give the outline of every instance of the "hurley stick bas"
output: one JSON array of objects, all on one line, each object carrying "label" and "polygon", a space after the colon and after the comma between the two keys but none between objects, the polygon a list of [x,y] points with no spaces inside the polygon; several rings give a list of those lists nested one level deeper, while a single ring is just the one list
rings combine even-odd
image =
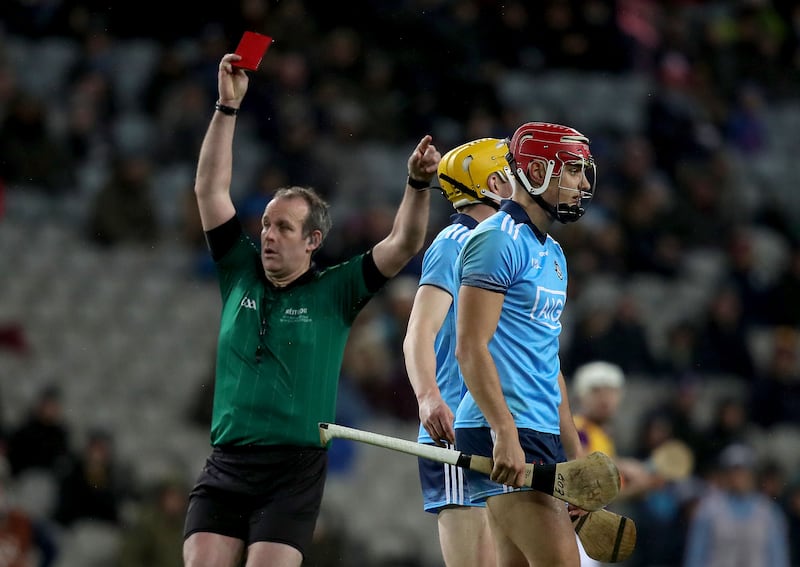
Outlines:
[{"label": "hurley stick bas", "polygon": [[651,454],[645,464],[647,468],[667,481],[676,481],[683,480],[691,474],[694,468],[694,456],[688,445],[682,441],[675,439],[670,439],[659,445]]},{"label": "hurley stick bas", "polygon": [[[600,452],[594,452],[582,458],[561,463],[540,465],[526,464],[524,486],[545,493],[589,511],[599,510],[612,501],[618,494],[620,487],[619,471],[611,458]],[[422,444],[416,442],[330,423],[320,422],[319,427],[321,443],[325,446],[332,438],[342,438],[369,444],[468,469],[490,475],[493,467],[492,458],[468,454],[452,449]]]},{"label": "hurley stick bas", "polygon": [[574,529],[577,534],[586,553],[592,559],[605,563],[613,563],[626,561],[634,551],[637,537],[636,525],[633,520],[605,509],[600,509],[583,516],[572,518]]}]

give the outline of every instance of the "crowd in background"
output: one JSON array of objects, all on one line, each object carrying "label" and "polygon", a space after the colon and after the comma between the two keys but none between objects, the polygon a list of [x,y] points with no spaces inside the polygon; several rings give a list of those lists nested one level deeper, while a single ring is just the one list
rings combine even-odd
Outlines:
[{"label": "crowd in background", "polygon": [[[599,183],[584,222],[558,228],[556,235],[571,260],[563,368],[566,376],[584,362],[601,359],[619,364],[628,375],[672,386],[670,397],[644,419],[629,450],[643,456],[665,435],[684,439],[696,453],[699,479],[714,472],[718,453],[751,430],[800,425],[800,202],[796,204],[791,152],[799,148],[769,115],[771,108],[800,110],[800,6],[785,0],[692,1],[602,0],[491,1],[435,0],[325,2],[246,0],[226,5],[199,3],[168,19],[155,1],[4,0],[0,9],[0,212],[19,195],[34,195],[73,214],[69,220],[88,245],[104,248],[178,241],[194,259],[192,277],[208,282],[211,270],[191,191],[193,168],[215,99],[217,66],[221,54],[233,51],[243,30],[263,32],[276,40],[255,74],[239,119],[242,132],[234,164],[237,207],[254,235],[271,190],[287,183],[313,186],[331,202],[335,228],[316,260],[324,267],[385,236],[406,175],[402,149],[429,131],[442,152],[475,137],[507,137],[524,121],[541,120],[573,124],[591,138]],[[145,500],[112,461],[114,431],[93,431],[82,448],[73,448],[51,416],[59,391],[44,391],[26,423],[2,423],[8,476],[30,467],[49,468],[60,481],[50,520],[66,526],[81,515],[123,525],[122,503]],[[420,266],[413,261],[357,319],[345,359],[340,400],[344,420],[379,414],[415,423],[418,411],[403,365],[401,346]],[[538,78],[556,71],[580,77],[642,78],[650,87],[635,126],[580,124],[581,107],[593,105],[592,89],[569,93],[575,107],[545,109],[539,117],[506,95],[511,81],[523,74],[535,92]],[[686,484],[641,500],[636,511],[643,538],[663,530],[682,535],[699,492]],[[768,458],[759,465],[759,488],[782,506],[791,535],[793,565],[800,565],[800,476]],[[705,376],[735,377],[745,395],[721,398],[710,423],[699,427],[693,418],[693,391]],[[598,283],[635,280],[669,290],[655,314],[624,290],[591,300]],[[636,565],[680,565],[685,542],[679,535],[640,551]],[[690,258],[701,258],[700,272],[716,267],[709,291],[696,297],[681,287]],[[24,322],[0,322],[0,347],[23,350]],[[35,529],[43,562],[55,556],[54,541]],[[210,388],[203,389],[193,416],[206,422]],[[444,206],[432,217],[431,236],[444,224],[450,211]],[[755,162],[775,165],[772,175],[750,176]],[[170,511],[182,505],[170,496],[153,500]],[[770,263],[761,242],[778,255]],[[763,337],[765,348],[757,350],[752,337]],[[178,173],[166,191],[166,172]],[[15,384],[1,375],[3,390]],[[168,531],[149,530],[154,538]]]}]

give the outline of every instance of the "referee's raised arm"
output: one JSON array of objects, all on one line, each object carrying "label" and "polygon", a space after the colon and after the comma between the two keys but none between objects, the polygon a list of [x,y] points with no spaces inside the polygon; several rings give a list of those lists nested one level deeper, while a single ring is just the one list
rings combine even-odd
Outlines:
[{"label": "referee's raised arm", "polygon": [[421,249],[425,241],[429,216],[430,198],[429,191],[430,183],[436,172],[442,155],[432,143],[431,135],[425,135],[412,152],[408,160],[408,176],[403,198],[396,213],[391,233],[373,248],[373,256],[376,267],[387,278],[395,276]]},{"label": "referee's raised arm", "polygon": [[233,217],[235,210],[230,194],[232,176],[233,154],[232,147],[237,114],[249,84],[249,78],[244,70],[234,67],[232,63],[242,58],[238,55],[229,53],[222,58],[218,71],[218,83],[219,97],[215,106],[211,120],[200,149],[194,189],[198,205],[203,230],[208,231],[221,225]]}]

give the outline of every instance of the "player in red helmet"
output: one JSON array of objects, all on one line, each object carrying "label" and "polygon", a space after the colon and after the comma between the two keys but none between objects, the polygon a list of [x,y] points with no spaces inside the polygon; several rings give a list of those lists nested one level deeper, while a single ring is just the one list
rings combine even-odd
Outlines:
[{"label": "player in red helmet", "polygon": [[[595,163],[589,149],[589,139],[573,128],[557,124],[541,122],[529,122],[519,127],[510,140],[507,160],[516,179],[538,204],[554,219],[564,223],[573,222],[584,216],[586,203],[594,196]],[[575,184],[569,180],[582,177],[581,183]],[[551,187],[552,180],[558,181]]]},{"label": "player in red helmet", "polygon": [[[578,458],[584,454],[572,416],[559,355],[561,317],[567,298],[567,262],[561,246],[548,234],[553,222],[573,222],[582,216],[593,193],[595,169],[587,137],[574,129],[556,124],[532,122],[521,125],[509,141],[508,175],[514,187],[511,199],[502,201],[499,211],[479,224],[466,239],[456,264],[459,286],[456,311],[456,357],[467,391],[459,404],[455,418],[456,448],[465,453],[491,457],[494,465],[490,477],[466,470],[465,475],[473,504],[485,502],[499,567],[526,565],[579,565],[580,558],[568,508],[551,496],[524,488],[525,463],[557,463]],[[572,515],[585,513],[572,507]]]}]

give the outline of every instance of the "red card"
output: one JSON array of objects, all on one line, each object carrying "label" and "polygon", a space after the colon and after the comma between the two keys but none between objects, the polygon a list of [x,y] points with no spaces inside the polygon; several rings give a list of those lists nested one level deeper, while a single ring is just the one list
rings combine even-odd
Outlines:
[{"label": "red card", "polygon": [[270,36],[263,35],[255,32],[245,31],[236,49],[235,53],[243,57],[240,61],[232,63],[235,66],[254,71],[258,69],[262,58],[273,40]]}]

